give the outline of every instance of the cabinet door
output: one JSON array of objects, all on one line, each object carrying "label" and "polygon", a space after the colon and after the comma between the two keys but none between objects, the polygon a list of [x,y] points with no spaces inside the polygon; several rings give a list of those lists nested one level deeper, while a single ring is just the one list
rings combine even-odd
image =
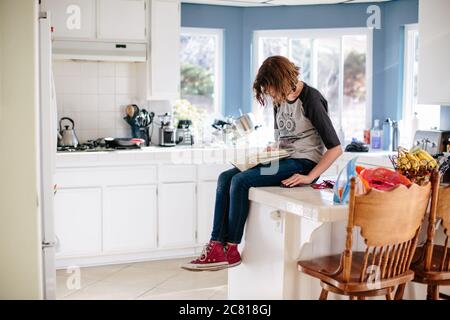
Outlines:
[{"label": "cabinet door", "polygon": [[109,40],[146,41],[146,0],[98,0],[98,39]]},{"label": "cabinet door", "polygon": [[198,184],[197,201],[198,205],[197,226],[197,243],[203,244],[209,241],[210,239],[213,223],[215,201],[216,195],[216,190],[217,182],[202,182]]},{"label": "cabinet door", "polygon": [[180,5],[178,0],[151,0],[150,30],[150,38],[151,48],[148,67],[149,76],[148,93],[149,99],[157,99],[170,100],[179,98],[180,73],[179,54],[180,32]]},{"label": "cabinet door", "polygon": [[446,0],[420,0],[419,5],[419,60],[418,83],[418,102],[423,104],[450,105],[450,60],[449,56],[450,48],[450,19],[447,18],[450,11],[450,1]]},{"label": "cabinet door", "polygon": [[158,217],[159,243],[159,247],[170,247],[187,245],[191,245],[195,243],[195,223],[196,219],[195,210],[195,183],[169,183],[167,184],[160,184],[158,192],[159,196],[159,213]]},{"label": "cabinet door", "polygon": [[152,249],[156,247],[156,203],[157,199],[156,192],[156,186],[123,186],[118,187],[109,187],[105,189],[103,228],[104,250],[106,252],[125,250],[141,250]]},{"label": "cabinet door", "polygon": [[95,39],[95,0],[42,0],[42,9],[51,13],[51,22],[54,29],[54,39]]},{"label": "cabinet door", "polygon": [[72,189],[59,189],[55,197],[55,233],[58,240],[57,251],[56,256],[82,255],[99,254],[101,251],[101,218],[102,214],[101,195],[101,188],[74,188]]}]

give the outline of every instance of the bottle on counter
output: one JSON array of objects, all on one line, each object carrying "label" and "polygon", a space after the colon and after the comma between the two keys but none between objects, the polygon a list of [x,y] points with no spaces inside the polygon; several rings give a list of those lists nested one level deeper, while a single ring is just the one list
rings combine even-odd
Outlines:
[{"label": "bottle on counter", "polygon": [[382,146],[382,139],[383,133],[381,128],[380,127],[380,121],[379,119],[375,119],[374,122],[374,126],[371,131],[371,148],[375,150],[381,150]]},{"label": "bottle on counter", "polygon": [[382,145],[382,149],[388,151],[392,150],[392,142],[393,138],[392,133],[392,121],[390,118],[386,118],[384,122],[383,123],[383,134]]},{"label": "bottle on counter", "polygon": [[399,130],[399,125],[398,121],[393,121],[392,126],[392,148],[391,150],[396,152],[399,146],[400,133]]}]

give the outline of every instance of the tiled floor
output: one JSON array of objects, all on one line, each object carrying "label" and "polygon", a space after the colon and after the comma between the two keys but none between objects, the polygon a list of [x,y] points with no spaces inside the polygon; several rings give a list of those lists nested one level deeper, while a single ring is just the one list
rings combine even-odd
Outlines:
[{"label": "tiled floor", "polygon": [[227,270],[211,272],[191,272],[181,269],[180,265],[191,259],[178,259],[172,260],[147,262],[84,268],[79,269],[81,282],[77,283],[76,273],[61,270],[57,270],[57,299],[84,299],[88,300],[95,299],[137,299],[141,300],[160,299],[168,300],[184,299],[205,300],[209,299],[220,300],[227,299]]}]

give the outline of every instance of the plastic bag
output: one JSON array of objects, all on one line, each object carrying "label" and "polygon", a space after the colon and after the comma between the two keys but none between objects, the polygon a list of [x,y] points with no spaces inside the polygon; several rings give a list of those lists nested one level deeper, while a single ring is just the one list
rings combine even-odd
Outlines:
[{"label": "plastic bag", "polygon": [[410,180],[406,177],[398,172],[385,168],[379,167],[381,168],[365,169],[359,174],[364,181],[364,185],[366,186],[366,191],[368,191],[372,188],[385,191],[391,190],[400,184],[402,184],[408,187],[412,184]]},{"label": "plastic bag", "polygon": [[339,204],[343,204],[348,203],[348,201],[350,190],[350,179],[353,177],[357,177],[356,164],[357,156],[347,163],[347,165],[342,169],[338,175],[336,182],[333,189],[334,194],[333,198],[333,202]]}]

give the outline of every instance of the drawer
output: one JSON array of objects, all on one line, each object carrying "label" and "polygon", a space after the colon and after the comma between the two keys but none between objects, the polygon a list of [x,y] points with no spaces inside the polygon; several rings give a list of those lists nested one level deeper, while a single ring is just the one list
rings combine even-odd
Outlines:
[{"label": "drawer", "polygon": [[196,166],[192,165],[163,165],[159,167],[159,182],[190,182],[196,180]]},{"label": "drawer", "polygon": [[232,165],[228,164],[213,164],[209,165],[199,165],[198,168],[198,180],[203,181],[217,181],[220,174],[220,173],[224,171],[232,168]]},{"label": "drawer", "polygon": [[157,184],[157,172],[155,166],[141,166],[139,167],[118,167],[96,168],[78,168],[58,169],[56,172],[56,178],[55,180],[59,187],[79,187],[98,186],[103,185],[107,186],[122,185],[136,185]]}]

